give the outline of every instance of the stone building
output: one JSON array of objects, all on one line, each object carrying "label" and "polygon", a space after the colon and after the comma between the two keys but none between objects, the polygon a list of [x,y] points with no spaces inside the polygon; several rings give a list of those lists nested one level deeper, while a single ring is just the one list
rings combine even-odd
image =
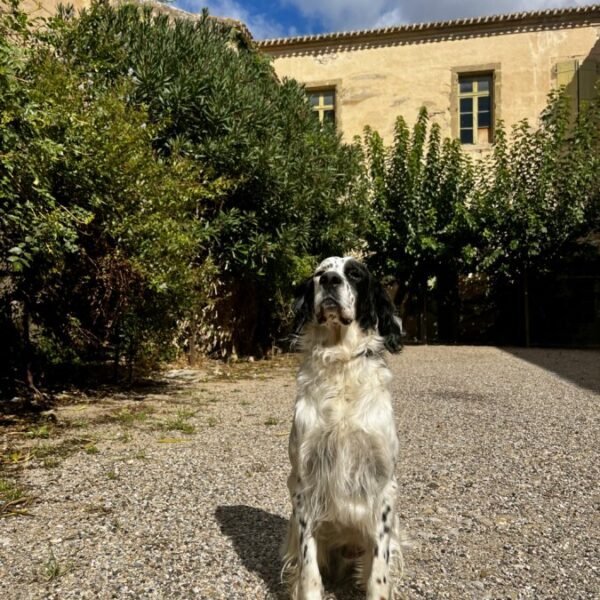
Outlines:
[{"label": "stone building", "polygon": [[[90,7],[92,0],[21,0],[21,6],[28,15],[33,18],[48,18],[56,14],[57,10],[60,5],[73,7],[75,14]],[[115,5],[133,3],[142,6],[150,6],[154,14],[165,14],[172,18],[196,19],[200,18],[200,13],[192,13],[179,9],[165,1],[157,0],[109,0],[110,4]],[[232,18],[211,16],[210,18],[235,28],[247,43],[253,43],[253,38],[251,33],[244,23]],[[0,11],[2,7],[0,4]]]},{"label": "stone building", "polygon": [[[91,5],[92,0],[21,0],[21,5],[26,12],[32,17],[40,17],[45,18],[53,16],[60,5],[67,6],[72,6],[76,13],[87,8]],[[193,14],[180,10],[165,3],[162,3],[157,0],[130,0],[133,2],[150,5],[158,12],[171,14],[175,17],[194,18]],[[110,0],[111,4],[127,3],[127,0]]]},{"label": "stone building", "polygon": [[272,39],[258,42],[258,47],[272,58],[275,70],[280,77],[294,78],[305,84],[315,111],[321,120],[333,120],[347,140],[362,133],[366,124],[379,131],[387,143],[392,141],[395,118],[402,114],[409,124],[413,123],[421,106],[426,106],[433,120],[440,124],[443,135],[460,138],[466,148],[475,152],[486,151],[493,139],[495,122],[500,119],[510,126],[525,117],[535,125],[551,89],[558,85],[566,85],[574,108],[581,101],[591,98],[600,73],[600,4],[585,7],[569,8],[420,24],[403,25],[381,29]]}]

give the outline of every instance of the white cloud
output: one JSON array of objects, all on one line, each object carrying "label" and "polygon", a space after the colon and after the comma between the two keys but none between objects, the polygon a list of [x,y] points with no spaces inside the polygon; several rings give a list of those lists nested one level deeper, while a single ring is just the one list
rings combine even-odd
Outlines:
[{"label": "white cloud", "polygon": [[304,16],[321,22],[325,28],[333,30],[365,29],[373,26],[387,13],[396,9],[399,16],[402,9],[398,7],[398,3],[391,0],[282,0],[286,4],[292,5]]},{"label": "white cloud", "polygon": [[[406,23],[437,21],[469,17],[589,4],[592,0],[483,0],[273,0],[281,4],[295,7],[298,12],[312,24],[319,23],[326,31],[344,31],[386,27]],[[246,24],[256,39],[261,39],[296,35],[306,33],[305,23],[300,22],[293,26],[281,24],[270,14],[256,12],[253,8],[251,0],[176,0],[176,5],[185,10],[198,13],[205,5],[211,14],[240,20]]]},{"label": "white cloud", "polygon": [[383,28],[396,25],[402,23],[404,19],[402,11],[398,7],[383,13],[370,27],[377,28]]},{"label": "white cloud", "polygon": [[176,3],[182,9],[194,13],[199,12],[206,7],[211,15],[230,18],[238,20],[244,23],[249,29],[255,39],[263,39],[295,35],[297,31],[295,27],[291,28],[287,28],[264,14],[258,14],[246,8],[240,3],[235,0],[182,0]]},{"label": "white cloud", "polygon": [[281,0],[286,4],[294,6],[303,16],[320,21],[326,29],[334,31],[364,29],[396,25],[404,23],[436,21],[485,15],[564,7],[564,6],[588,4],[589,0],[497,0],[485,2],[478,0]]}]

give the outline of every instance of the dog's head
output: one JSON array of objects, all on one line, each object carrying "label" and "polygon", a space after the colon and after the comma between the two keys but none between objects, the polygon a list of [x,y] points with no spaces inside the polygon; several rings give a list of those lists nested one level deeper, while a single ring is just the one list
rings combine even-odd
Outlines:
[{"label": "dog's head", "polygon": [[324,327],[341,326],[348,326],[356,321],[364,331],[376,331],[384,340],[385,347],[391,352],[397,352],[401,347],[401,321],[394,316],[394,307],[385,289],[371,274],[365,265],[350,257],[330,257],[320,263],[312,276],[297,288],[296,293],[294,333],[299,334],[307,323],[314,323]]}]

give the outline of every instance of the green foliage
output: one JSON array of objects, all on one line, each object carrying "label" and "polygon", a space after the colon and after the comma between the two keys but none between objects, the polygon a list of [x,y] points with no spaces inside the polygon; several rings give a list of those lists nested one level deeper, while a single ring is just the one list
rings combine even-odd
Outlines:
[{"label": "green foliage", "polygon": [[[62,58],[75,69],[92,70],[93,86],[112,86],[123,78],[132,82],[131,104],[146,107],[157,132],[153,145],[163,157],[180,151],[196,163],[205,192],[198,215],[211,241],[198,245],[194,263],[212,266],[212,299],[202,292],[196,305],[203,322],[213,321],[220,333],[243,331],[242,340],[215,335],[213,326],[203,338],[208,350],[252,352],[270,343],[270,337],[284,316],[288,290],[303,276],[305,259],[343,251],[355,243],[360,203],[352,185],[361,170],[356,149],[343,145],[333,130],[321,128],[308,107],[303,89],[294,81],[279,82],[267,59],[255,50],[235,43],[235,32],[203,13],[198,21],[168,19],[130,5],[116,9],[99,2],[77,20],[62,22],[51,42]],[[257,312],[235,309],[251,295],[262,308]]]},{"label": "green foliage", "polygon": [[[569,113],[569,100],[560,89],[551,94],[536,130],[525,121],[517,124],[508,136],[502,123],[497,124],[494,146],[489,156],[474,165],[457,140],[441,140],[438,124],[429,125],[427,111],[422,109],[411,132],[402,117],[397,119],[393,145],[386,150],[380,136],[367,128],[363,144],[369,188],[370,233],[367,237],[370,264],[378,274],[400,285],[402,305],[411,297],[417,300],[422,320],[427,310],[425,297],[433,295],[441,312],[458,314],[458,285],[460,278],[477,271],[485,276],[492,286],[520,281],[527,287],[527,273],[539,275],[549,270],[562,258],[572,253],[575,240],[583,240],[599,227],[600,153],[600,100],[583,107],[575,120]],[[449,326],[451,340],[457,331],[456,323]],[[426,324],[421,323],[421,336],[425,337]]]},{"label": "green foliage", "polygon": [[5,281],[3,303],[19,306],[36,327],[39,348],[55,349],[56,359],[82,357],[97,352],[120,335],[130,347],[146,338],[160,338],[180,315],[193,276],[187,267],[198,240],[206,237],[198,223],[189,218],[200,198],[196,167],[186,157],[172,156],[168,162],[158,158],[152,147],[157,132],[143,108],[129,104],[131,84],[125,81],[107,89],[86,84],[81,75],[53,56],[47,47],[22,41],[3,53],[6,84],[0,92],[4,121],[0,139],[1,251]]},{"label": "green foliage", "polygon": [[214,353],[261,354],[285,328],[291,291],[322,256],[361,249],[377,275],[403,284],[405,294],[422,295],[441,280],[448,296],[460,276],[478,269],[494,280],[514,281],[527,271],[543,271],[574,242],[600,226],[600,102],[582,108],[576,121],[569,118],[567,100],[558,92],[551,97],[537,130],[522,122],[508,135],[499,124],[492,156],[474,166],[457,141],[442,140],[440,130],[423,108],[412,130],[399,116],[392,147],[386,149],[380,136],[367,128],[362,142],[346,146],[332,128],[320,126],[307,103],[304,89],[293,81],[279,81],[266,57],[248,45],[234,28],[203,14],[196,20],[180,20],[153,14],[151,8],[96,1],[78,16],[66,8],[48,22],[31,24],[15,0],[4,0],[5,9],[0,16],[0,335],[0,378],[20,379],[33,386],[33,374],[52,364],[121,363],[166,358],[190,346]]},{"label": "green foliage", "polygon": [[[196,21],[170,19],[134,5],[112,6],[101,0],[77,16],[65,8],[42,27],[33,27],[14,2],[0,18],[0,222],[0,327],[11,336],[5,360],[28,365],[33,360],[80,362],[148,356],[166,357],[183,325],[185,338],[202,332],[205,350],[252,353],[268,346],[287,315],[290,289],[308,272],[317,256],[343,252],[357,243],[361,217],[361,166],[359,149],[342,144],[335,132],[316,123],[301,87],[293,81],[279,82],[266,58],[242,42],[236,31],[204,14]],[[248,344],[241,348],[231,333],[239,328]]]},{"label": "green foliage", "polygon": [[548,269],[565,248],[565,244],[589,226],[598,196],[600,158],[599,103],[583,107],[571,128],[568,97],[559,91],[551,93],[546,109],[542,112],[540,128],[533,129],[526,120],[513,127],[509,144],[502,123],[497,129],[494,150],[490,160],[483,165],[472,212],[477,222],[477,229],[481,237],[481,259],[478,267],[494,276],[513,281],[531,269],[539,274]]},{"label": "green foliage", "polygon": [[393,146],[386,152],[378,134],[369,130],[365,132],[365,145],[372,192],[370,205],[372,226],[368,238],[368,244],[373,253],[369,260],[373,268],[381,275],[407,281],[429,276],[436,268],[449,262],[461,260],[468,228],[468,218],[465,201],[469,193],[471,178],[471,166],[466,156],[462,154],[457,141],[444,140],[442,144],[439,125],[433,124],[429,129],[427,112],[423,107],[411,134],[402,116],[397,119]]}]

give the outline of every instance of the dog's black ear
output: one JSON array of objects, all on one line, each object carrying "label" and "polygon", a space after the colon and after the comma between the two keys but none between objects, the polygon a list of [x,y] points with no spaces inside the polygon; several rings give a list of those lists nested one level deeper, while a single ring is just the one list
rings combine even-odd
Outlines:
[{"label": "dog's black ear", "polygon": [[295,298],[293,307],[294,317],[292,335],[299,336],[305,324],[313,319],[314,315],[314,281],[312,276],[306,280],[295,288],[294,293]]},{"label": "dog's black ear", "polygon": [[374,303],[374,307],[377,318],[377,327],[379,335],[384,338],[384,344],[387,350],[392,353],[395,353],[402,349],[402,344],[401,340],[402,332],[401,320],[394,315],[394,306],[386,290],[380,282],[375,281],[373,285]]}]

